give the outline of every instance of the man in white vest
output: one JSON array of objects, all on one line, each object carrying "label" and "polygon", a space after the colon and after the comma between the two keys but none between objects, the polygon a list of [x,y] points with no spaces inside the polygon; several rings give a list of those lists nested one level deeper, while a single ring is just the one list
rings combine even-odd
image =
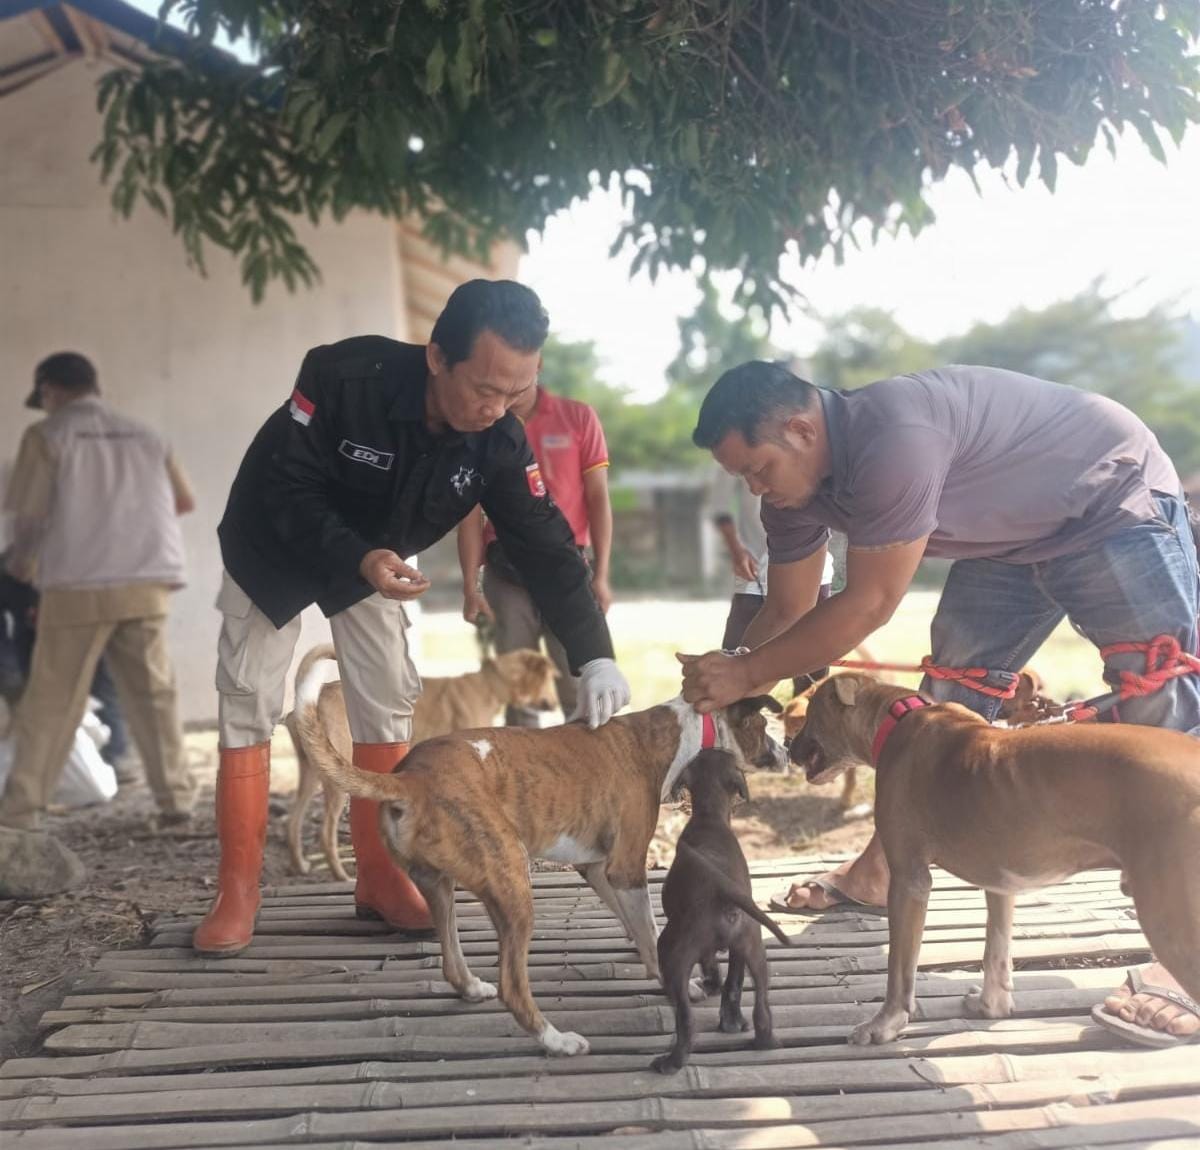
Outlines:
[{"label": "man in white vest", "polygon": [[13,517],[12,573],[39,588],[38,626],[29,679],[16,711],[14,764],[0,801],[0,825],[35,830],[62,773],[76,728],[83,716],[97,660],[106,655],[163,824],[187,821],[193,808],[195,785],[186,766],[177,707],[175,678],[165,639],[169,594],[184,583],[184,554],[178,517],[195,506],[188,484],[164,439],[150,428],[111,409],[101,400],[94,366],[82,355],[65,351],[38,363],[27,405],[48,415],[25,431],[7,491],[6,508]]}]

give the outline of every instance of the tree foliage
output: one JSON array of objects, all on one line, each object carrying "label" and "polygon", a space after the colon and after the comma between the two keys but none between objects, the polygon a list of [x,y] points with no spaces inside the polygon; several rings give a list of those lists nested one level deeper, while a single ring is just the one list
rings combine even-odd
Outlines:
[{"label": "tree foliage", "polygon": [[[833,388],[854,388],[896,374],[951,363],[972,363],[1007,368],[1108,395],[1135,411],[1154,430],[1183,476],[1200,470],[1200,361],[1181,355],[1188,326],[1163,305],[1133,317],[1116,314],[1120,298],[1097,283],[1078,296],[1040,309],[1019,308],[995,324],[978,323],[961,335],[934,342],[919,340],[883,310],[863,309],[825,319],[825,337],[812,359],[812,381]],[[665,395],[653,403],[632,403],[627,393],[600,381],[600,364],[593,344],[550,340],[544,358],[543,378],[552,389],[597,407],[607,434],[614,470],[702,466],[708,458],[690,443],[700,400],[722,370],[751,358],[781,358],[763,334],[761,343],[753,343],[754,319],[717,309],[715,296],[706,293],[695,313],[680,321],[681,349],[669,372],[671,382]],[[696,363],[694,335],[698,325],[706,332],[704,364]]]},{"label": "tree foliage", "polygon": [[964,334],[929,343],[911,335],[887,313],[865,308],[826,321],[826,336],[814,359],[814,381],[827,386],[851,389],[891,375],[947,363],[981,364],[1013,370],[1107,395],[1133,410],[1153,429],[1182,474],[1200,469],[1200,373],[1185,366],[1180,355],[1185,326],[1166,306],[1157,306],[1141,315],[1118,315],[1120,297],[1097,282],[1078,296],[1038,309],[1018,308],[997,323],[976,323]]},{"label": "tree foliage", "polygon": [[699,399],[693,392],[679,388],[670,389],[658,399],[650,402],[636,402],[627,389],[606,384],[600,377],[600,361],[592,341],[569,342],[551,336],[544,347],[541,378],[551,391],[590,404],[596,409],[605,432],[614,479],[631,470],[659,470],[693,467],[702,461],[691,440]]},{"label": "tree foliage", "polygon": [[693,312],[679,321],[680,350],[666,371],[669,386],[693,396],[698,403],[715,379],[726,370],[748,360],[782,358],[785,354],[771,343],[769,319],[762,307],[754,304],[745,307],[723,306],[718,289],[709,277],[705,277],[700,281],[701,299]]},{"label": "tree foliage", "polygon": [[[631,246],[634,267],[737,269],[743,295],[771,303],[780,299],[779,256],[791,244],[804,260],[843,248],[856,224],[917,230],[931,219],[925,192],[952,167],[1001,166],[1015,156],[1018,182],[1035,173],[1052,188],[1060,159],[1081,163],[1098,137],[1131,126],[1161,158],[1160,128],[1177,141],[1198,114],[1197,64],[1189,45],[1200,29],[1198,0],[650,0],[165,0],[162,11],[185,17],[193,48],[101,79],[104,137],[97,151],[121,213],[143,200],[170,218],[192,260],[201,264],[208,243],[235,252],[256,299],[272,278],[309,281],[316,270],[291,227],[294,217],[339,218],[354,208],[423,217],[427,234],[449,251],[480,252],[502,234],[520,238],[599,183],[618,182],[629,212],[616,247]],[[211,47],[219,31],[250,45],[253,64],[218,58]]]}]

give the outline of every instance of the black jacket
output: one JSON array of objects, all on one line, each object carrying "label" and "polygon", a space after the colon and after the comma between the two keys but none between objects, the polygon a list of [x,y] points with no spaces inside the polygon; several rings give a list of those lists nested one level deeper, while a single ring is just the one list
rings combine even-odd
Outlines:
[{"label": "black jacket", "polygon": [[481,502],[546,622],[566,648],[573,671],[594,658],[613,656],[607,625],[591,591],[588,568],[576,548],[570,528],[545,491],[519,421],[510,414],[482,433],[431,435],[423,422],[427,373],[424,347],[368,335],[313,349],[306,355],[290,400],[270,416],[252,442],[237,473],[218,532],[226,571],[278,628],[314,601],[330,616],[369,596],[373,590],[358,572],[361,559],[373,548],[388,548],[407,558],[430,547]]}]

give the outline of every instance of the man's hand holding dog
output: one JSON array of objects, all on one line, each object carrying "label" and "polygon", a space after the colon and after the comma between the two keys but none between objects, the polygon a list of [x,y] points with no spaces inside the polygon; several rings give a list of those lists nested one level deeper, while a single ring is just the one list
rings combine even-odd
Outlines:
[{"label": "man's hand holding dog", "polygon": [[746,654],[731,654],[717,651],[701,655],[676,653],[676,657],[683,666],[682,696],[700,713],[712,712],[753,694],[756,686]]},{"label": "man's hand holding dog", "polygon": [[415,599],[429,589],[430,582],[418,569],[406,563],[393,551],[386,549],[374,549],[366,554],[361,561],[359,570],[364,579],[385,598],[404,601]]}]

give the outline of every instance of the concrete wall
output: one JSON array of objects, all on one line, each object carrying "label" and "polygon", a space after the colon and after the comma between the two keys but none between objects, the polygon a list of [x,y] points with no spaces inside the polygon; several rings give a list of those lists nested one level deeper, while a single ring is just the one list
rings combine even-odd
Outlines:
[{"label": "concrete wall", "polygon": [[[96,168],[87,160],[100,135],[94,86],[100,64],[77,60],[0,101],[0,445],[0,464],[10,463],[30,414],[22,406],[36,361],[55,350],[79,350],[97,363],[103,393],[113,404],[161,429],[169,437],[195,485],[199,509],[185,520],[190,583],[175,599],[171,627],[185,721],[202,721],[216,716],[212,679],[218,618],[212,606],[221,571],[214,533],[234,471],[251,437],[266,415],[286,397],[306,348],[355,334],[376,333],[408,338],[394,224],[365,214],[349,217],[342,225],[298,230],[324,275],[320,288],[290,296],[282,286],[269,288],[267,301],[254,308],[232,261],[213,251],[206,280],[189,268],[169,225],[148,208],[138,208],[130,222],[115,217]],[[311,608],[300,650],[328,632]]]}]

